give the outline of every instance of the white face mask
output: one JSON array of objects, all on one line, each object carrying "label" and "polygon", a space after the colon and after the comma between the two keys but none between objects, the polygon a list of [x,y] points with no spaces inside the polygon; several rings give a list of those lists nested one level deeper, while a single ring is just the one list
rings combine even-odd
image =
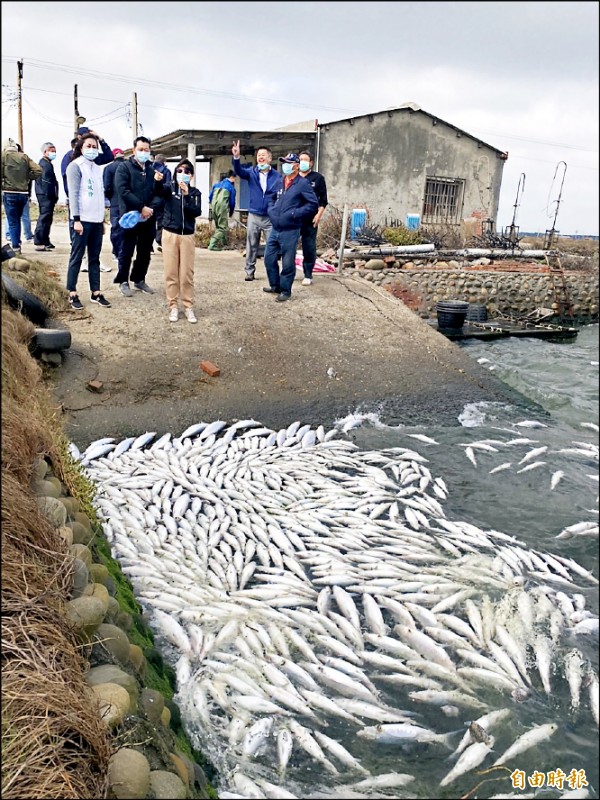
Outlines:
[{"label": "white face mask", "polygon": [[143,164],[147,162],[150,158],[150,154],[148,151],[140,150],[136,150],[135,152],[135,156],[138,161]]}]

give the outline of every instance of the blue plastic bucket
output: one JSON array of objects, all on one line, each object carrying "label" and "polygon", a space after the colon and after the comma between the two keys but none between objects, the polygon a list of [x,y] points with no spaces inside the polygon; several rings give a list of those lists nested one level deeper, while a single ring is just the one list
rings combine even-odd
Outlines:
[{"label": "blue plastic bucket", "polygon": [[364,226],[366,225],[367,215],[366,209],[353,209],[351,213],[350,226],[350,239],[353,240],[360,234]]},{"label": "blue plastic bucket", "polygon": [[418,230],[420,225],[420,214],[406,214],[406,228],[410,230]]}]

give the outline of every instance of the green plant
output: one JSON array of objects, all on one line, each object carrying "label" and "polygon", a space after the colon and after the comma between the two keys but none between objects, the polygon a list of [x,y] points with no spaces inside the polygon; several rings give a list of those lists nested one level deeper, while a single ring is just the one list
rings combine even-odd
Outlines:
[{"label": "green plant", "polygon": [[422,235],[419,231],[408,230],[403,224],[396,227],[387,227],[382,230],[382,235],[385,241],[395,246],[402,246],[420,244],[424,241]]}]

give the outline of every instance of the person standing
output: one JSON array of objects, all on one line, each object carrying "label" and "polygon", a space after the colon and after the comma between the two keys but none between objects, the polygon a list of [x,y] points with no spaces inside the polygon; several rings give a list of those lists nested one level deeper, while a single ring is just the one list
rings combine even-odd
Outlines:
[{"label": "person standing", "polygon": [[39,215],[34,234],[34,245],[36,250],[40,251],[56,249],[50,240],[50,232],[53,220],[54,209],[59,198],[59,187],[52,162],[57,157],[56,148],[52,142],[45,142],[41,147],[42,157],[38,163],[42,170],[42,174],[35,182],[35,192],[39,207]]},{"label": "person standing", "polygon": [[[277,294],[276,300],[282,302],[290,299],[292,286],[295,278],[296,269],[295,258],[301,227],[306,220],[314,218],[318,208],[317,197],[310,183],[299,176],[299,166],[300,160],[297,154],[291,153],[279,159],[284,176],[282,188],[278,192],[274,201],[269,204],[268,215],[273,227],[266,246],[264,260],[270,286],[263,289],[265,293]],[[281,274],[279,268],[279,259],[281,259]]]},{"label": "person standing", "polygon": [[77,292],[77,283],[83,258],[87,250],[89,281],[92,302],[103,307],[111,307],[110,303],[100,292],[100,255],[104,231],[105,203],[102,170],[95,162],[100,152],[99,139],[94,135],[89,133],[82,136],[74,148],[73,158],[68,167],[66,174],[69,192],[69,213],[73,223],[73,234],[70,257],[67,269],[67,287],[71,307],[75,310],[81,310],[83,306]]},{"label": "person standing", "polygon": [[213,185],[208,198],[211,205],[212,217],[215,224],[215,231],[208,245],[208,250],[221,250],[227,245],[228,233],[228,221],[234,213],[236,200],[236,191],[234,183],[235,176],[235,172],[230,170],[226,178]]},{"label": "person standing", "polygon": [[190,184],[194,174],[194,165],[187,159],[182,159],[175,169],[174,183],[167,183],[157,177],[158,189],[165,201],[164,206],[162,249],[164,264],[165,292],[169,309],[169,321],[175,323],[179,318],[178,302],[182,305],[187,320],[191,323],[197,322],[194,310],[194,290],[195,220],[201,213],[201,192]]},{"label": "person standing", "polygon": [[254,281],[255,275],[256,261],[261,232],[264,232],[266,243],[272,230],[272,225],[267,213],[268,206],[282,185],[281,175],[275,170],[271,168],[272,152],[268,147],[260,147],[256,152],[257,165],[253,167],[240,165],[240,144],[239,140],[232,145],[232,165],[236,175],[249,183],[249,194],[246,247],[245,276],[245,281]]},{"label": "person standing", "polygon": [[[156,227],[155,241],[158,252],[162,252],[162,234],[164,206],[165,201],[162,197],[158,196],[153,200],[152,206],[154,211],[154,216]],[[154,170],[160,172],[163,176],[163,181],[162,185],[170,185],[172,181],[172,175],[170,170],[166,165],[166,157],[162,154],[157,154],[154,158],[152,165]]]},{"label": "person standing", "polygon": [[115,147],[112,151],[114,157],[114,161],[107,165],[103,172],[103,180],[105,196],[109,203],[110,236],[112,248],[112,259],[118,263],[118,259],[122,236],[123,229],[119,226],[119,205],[114,186],[114,180],[116,171],[120,165],[124,162],[124,150]]},{"label": "person standing", "polygon": [[[132,291],[129,284],[130,277],[136,290],[148,294],[154,294],[154,290],[145,281],[150,262],[151,252],[156,230],[153,215],[152,201],[157,191],[156,184],[164,179],[162,173],[154,170],[150,160],[151,142],[147,137],[137,136],[133,143],[133,155],[121,163],[115,172],[115,190],[118,200],[120,217],[131,211],[139,211],[142,219],[132,228],[123,228],[118,260],[118,271],[113,282],[119,285],[122,294],[126,297],[132,297]],[[134,252],[135,256],[132,267]]]},{"label": "person standing", "polygon": [[300,231],[303,257],[303,267],[304,277],[301,285],[312,285],[313,271],[317,254],[317,241],[318,225],[328,204],[326,183],[323,175],[313,170],[314,157],[310,151],[304,151],[299,154],[300,161],[299,166],[299,174],[309,181],[317,197],[318,203],[318,209],[314,218],[305,220]]},{"label": "person standing", "polygon": [[29,194],[32,180],[36,180],[42,175],[42,169],[28,155],[21,151],[17,142],[10,137],[3,143],[2,156],[2,200],[6,214],[8,233],[13,251],[18,255],[21,251],[21,224],[23,212],[29,200]]}]

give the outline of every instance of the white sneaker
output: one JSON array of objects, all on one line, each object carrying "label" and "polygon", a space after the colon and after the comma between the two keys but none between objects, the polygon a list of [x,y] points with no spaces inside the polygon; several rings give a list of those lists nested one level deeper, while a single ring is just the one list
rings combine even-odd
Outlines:
[{"label": "white sneaker", "polygon": [[190,308],[189,308],[185,310],[185,315],[188,322],[193,323],[197,323],[197,319],[195,315],[194,310]]},{"label": "white sneaker", "polygon": [[302,285],[306,286],[311,285],[312,285],[313,282],[312,279],[308,278],[304,278],[302,281]]},{"label": "white sneaker", "polygon": [[112,266],[107,266],[101,263],[100,266],[100,271],[105,273],[113,271],[112,270]]},{"label": "white sneaker", "polygon": [[88,272],[88,267],[87,263],[83,264],[82,265],[80,269],[80,272]]},{"label": "white sneaker", "polygon": [[173,307],[175,308],[171,308],[169,315],[169,322],[173,323],[178,321],[179,317],[179,311],[177,307]]},{"label": "white sneaker", "polygon": [[118,263],[118,257],[116,255],[112,254],[111,258],[114,263]]}]

